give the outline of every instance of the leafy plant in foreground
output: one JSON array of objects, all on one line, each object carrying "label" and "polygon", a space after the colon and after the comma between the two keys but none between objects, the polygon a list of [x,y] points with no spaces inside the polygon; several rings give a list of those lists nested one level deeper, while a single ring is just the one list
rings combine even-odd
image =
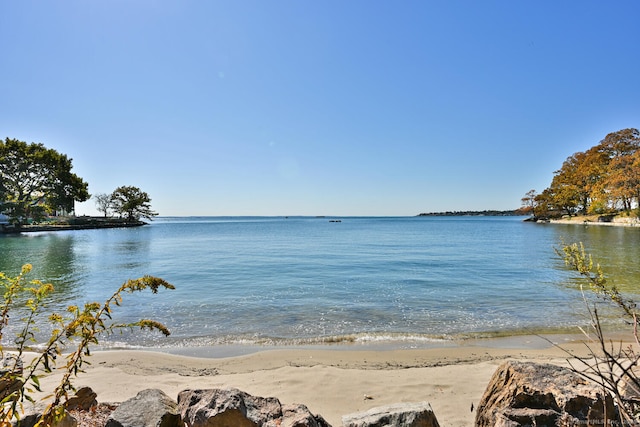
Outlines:
[{"label": "leafy plant in foreground", "polygon": [[[600,385],[606,392],[611,394],[618,408],[619,421],[624,425],[640,425],[640,381],[637,370],[640,360],[640,353],[635,349],[633,344],[624,347],[620,344],[616,346],[612,341],[606,340],[599,317],[597,306],[586,303],[590,318],[590,327],[594,337],[585,330],[581,331],[597,345],[597,350],[587,346],[589,353],[589,357],[581,357],[571,354],[573,361],[569,360],[572,370],[584,377]],[[564,259],[566,265],[586,279],[591,289],[606,300],[612,301],[620,310],[633,330],[634,342],[636,348],[640,347],[638,332],[639,319],[637,306],[633,301],[622,296],[616,287],[608,283],[599,264],[595,264],[590,254],[586,253],[583,244],[563,245],[562,252],[557,251]]]},{"label": "leafy plant in foreground", "polygon": [[[0,370],[0,425],[15,419],[20,420],[20,416],[24,411],[24,401],[34,402],[33,393],[42,391],[39,378],[57,368],[56,362],[65,349],[70,347],[74,350],[66,355],[60,382],[46,398],[51,400],[38,423],[41,426],[49,426],[64,415],[63,403],[68,400],[70,392],[75,391],[72,381],[82,370],[83,366],[90,363],[84,358],[90,356],[90,345],[99,344],[99,336],[110,334],[118,330],[136,328],[155,330],[167,336],[171,333],[163,324],[152,320],[144,319],[128,324],[110,323],[113,308],[121,304],[123,294],[149,290],[155,294],[160,288],[175,289],[172,285],[162,279],[150,276],[127,281],[108,299],[102,304],[94,302],[85,304],[83,307],[69,306],[65,315],[53,313],[47,317],[54,327],[45,345],[27,365],[23,366],[29,343],[35,343],[35,319],[43,314],[43,308],[47,298],[54,290],[53,285],[36,280],[27,281],[25,277],[32,269],[31,265],[25,264],[17,277],[9,277],[0,271],[0,286],[4,291],[4,297],[0,304],[0,356],[4,364]],[[21,306],[25,306],[26,314],[21,320],[20,328],[13,341],[15,345],[10,351],[6,351],[2,343],[6,341],[4,335],[10,320],[11,313]]]}]

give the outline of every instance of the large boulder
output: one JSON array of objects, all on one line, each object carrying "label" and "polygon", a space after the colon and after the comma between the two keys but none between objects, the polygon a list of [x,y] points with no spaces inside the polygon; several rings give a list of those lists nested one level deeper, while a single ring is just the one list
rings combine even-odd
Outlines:
[{"label": "large boulder", "polygon": [[384,406],[373,408],[365,412],[356,413],[343,416],[342,421],[343,427],[392,427],[396,426],[409,427],[439,427],[439,424],[431,407],[428,402],[421,402],[417,403],[407,403]]},{"label": "large boulder", "polygon": [[570,369],[548,364],[542,364],[530,362],[511,361],[503,364],[496,370],[478,406],[475,423],[477,427],[513,427],[522,425],[543,426],[607,425],[615,419],[615,409],[611,397],[603,392],[602,388],[589,382]]},{"label": "large boulder", "polygon": [[193,390],[184,390],[178,394],[178,408],[183,420],[188,427],[253,427],[257,426],[266,427],[331,427],[321,416],[314,415],[303,405],[281,405],[278,399],[271,397],[266,398],[253,396],[234,388],[225,389]]},{"label": "large boulder", "polygon": [[183,427],[177,408],[177,403],[162,391],[158,389],[148,389],[140,392],[134,397],[122,403],[114,410],[106,424],[106,427]]}]

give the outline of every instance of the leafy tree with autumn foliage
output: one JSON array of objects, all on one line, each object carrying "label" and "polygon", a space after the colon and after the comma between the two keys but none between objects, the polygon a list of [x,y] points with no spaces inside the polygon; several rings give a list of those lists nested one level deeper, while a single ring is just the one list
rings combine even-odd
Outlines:
[{"label": "leafy tree with autumn foliage", "polygon": [[[608,134],[600,143],[584,152],[577,152],[567,158],[560,169],[555,172],[550,186],[537,196],[529,191],[523,200],[523,206],[533,205],[534,217],[551,217],[564,215],[613,213],[623,210],[629,211],[634,207],[640,209],[640,133],[637,129],[629,128]],[[533,196],[533,203],[529,202]]]},{"label": "leafy tree with autumn foliage", "polygon": [[528,192],[525,195],[521,200],[523,206],[518,210],[523,214],[533,214],[537,205],[536,198],[537,195],[535,190],[533,189]]},{"label": "leafy tree with autumn foliage", "polygon": [[630,210],[634,200],[638,202],[640,194],[640,132],[636,129],[626,129],[613,134],[609,134],[601,143],[602,148],[609,156],[609,161],[607,173],[603,182],[613,204],[624,210]]}]

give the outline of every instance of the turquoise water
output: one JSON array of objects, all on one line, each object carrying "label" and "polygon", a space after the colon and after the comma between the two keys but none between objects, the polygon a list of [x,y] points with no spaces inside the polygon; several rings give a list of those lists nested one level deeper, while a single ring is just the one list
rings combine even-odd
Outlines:
[{"label": "turquoise water", "polygon": [[164,278],[178,288],[155,295],[126,295],[124,303],[114,314],[115,321],[130,321],[148,317],[165,323],[173,333],[168,339],[151,334],[127,334],[111,336],[105,343],[113,347],[187,347],[226,344],[320,344],[328,342],[387,342],[402,348],[434,340],[478,336],[504,335],[551,330],[566,331],[586,322],[583,301],[576,282],[552,249],[561,243],[582,241],[606,267],[607,273],[626,293],[640,294],[638,261],[640,253],[640,230],[629,228],[524,223],[521,217],[460,217],[340,218],[341,222],[330,222],[330,218],[290,217],[197,217],[191,218],[161,218],[142,228],[31,233],[0,237],[0,270],[15,276],[24,262],[35,266],[30,277],[52,282],[57,291],[49,309],[62,310],[67,304],[106,300],[122,282],[148,274]]}]

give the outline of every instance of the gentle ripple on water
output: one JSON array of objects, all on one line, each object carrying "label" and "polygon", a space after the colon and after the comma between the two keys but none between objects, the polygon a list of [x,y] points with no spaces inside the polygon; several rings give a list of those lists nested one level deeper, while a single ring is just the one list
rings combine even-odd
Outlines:
[{"label": "gentle ripple on water", "polygon": [[51,309],[62,310],[67,304],[106,299],[124,281],[147,274],[162,277],[176,286],[176,290],[155,295],[126,295],[124,304],[115,312],[115,320],[127,322],[150,317],[168,325],[173,335],[166,339],[150,334],[121,334],[106,340],[115,346],[170,347],[230,343],[271,344],[390,341],[400,344],[465,336],[518,333],[569,328],[584,322],[584,308],[578,287],[552,249],[562,242],[582,241],[605,267],[612,280],[627,292],[638,295],[640,229],[531,224],[514,217],[345,218],[338,223],[325,218],[162,218],[143,228],[54,232],[0,237],[0,270],[13,276],[24,262],[35,265],[31,277],[53,282],[57,290]]}]

